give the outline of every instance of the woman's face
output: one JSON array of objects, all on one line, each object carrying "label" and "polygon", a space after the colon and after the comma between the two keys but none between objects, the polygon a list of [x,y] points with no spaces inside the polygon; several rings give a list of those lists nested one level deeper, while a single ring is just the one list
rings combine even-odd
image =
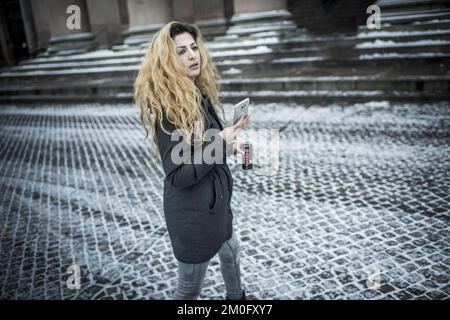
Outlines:
[{"label": "woman's face", "polygon": [[186,71],[187,76],[193,80],[200,74],[201,66],[201,60],[197,45],[191,34],[185,32],[173,37],[176,45],[176,51],[179,58]]}]

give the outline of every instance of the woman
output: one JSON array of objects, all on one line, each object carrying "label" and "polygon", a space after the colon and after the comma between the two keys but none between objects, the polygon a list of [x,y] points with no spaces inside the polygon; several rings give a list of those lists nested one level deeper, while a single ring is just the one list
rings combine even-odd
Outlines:
[{"label": "woman", "polygon": [[[158,148],[165,175],[164,184],[164,214],[174,254],[178,262],[178,280],[174,299],[198,299],[210,259],[219,253],[220,264],[228,299],[245,299],[245,292],[241,287],[239,263],[239,243],[232,226],[233,216],[230,206],[233,182],[231,173],[226,162],[226,157],[232,153],[243,152],[235,138],[239,131],[250,121],[249,117],[242,118],[236,125],[224,128],[224,110],[219,105],[219,76],[197,28],[188,24],[176,22],[169,22],[155,35],[150,44],[134,85],[136,103],[140,108],[141,121],[148,137],[149,127],[153,132],[153,141]],[[182,141],[172,138],[178,132],[182,133]],[[206,131],[215,133],[208,141]],[[206,161],[207,158],[220,161]],[[198,162],[198,154],[203,156]],[[216,150],[209,154],[207,150]],[[183,161],[179,161],[180,153]]]}]

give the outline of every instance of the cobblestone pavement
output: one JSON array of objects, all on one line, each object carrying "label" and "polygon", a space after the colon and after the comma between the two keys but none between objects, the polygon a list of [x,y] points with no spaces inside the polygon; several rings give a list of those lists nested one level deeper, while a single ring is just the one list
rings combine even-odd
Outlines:
[{"label": "cobblestone pavement", "polygon": [[[445,103],[415,105],[379,102],[344,106],[327,106],[261,105],[253,106],[251,128],[280,129],[280,155],[279,170],[271,176],[241,170],[239,164],[231,165],[235,181],[232,203],[236,231],[241,241],[242,253],[241,262],[243,282],[250,299],[450,299],[450,231],[449,227],[450,145],[450,107]],[[176,281],[176,267],[163,217],[162,204],[162,167],[151,159],[148,140],[144,141],[136,107],[129,105],[50,105],[31,107],[10,105],[0,108],[1,143],[0,147],[1,195],[0,299],[166,299],[172,295]],[[200,299],[223,299],[225,292],[217,256],[211,261]],[[69,289],[67,283],[74,284],[72,274],[67,272],[70,265],[80,265],[81,277],[80,289]],[[228,117],[232,108],[226,106]]]}]

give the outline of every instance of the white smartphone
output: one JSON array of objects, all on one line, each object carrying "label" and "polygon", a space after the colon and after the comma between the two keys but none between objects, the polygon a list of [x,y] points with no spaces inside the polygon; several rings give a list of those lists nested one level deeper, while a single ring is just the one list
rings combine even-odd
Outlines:
[{"label": "white smartphone", "polygon": [[234,108],[234,112],[233,125],[237,123],[241,118],[247,115],[248,115],[249,104],[250,100],[251,99],[247,98],[236,104]]}]

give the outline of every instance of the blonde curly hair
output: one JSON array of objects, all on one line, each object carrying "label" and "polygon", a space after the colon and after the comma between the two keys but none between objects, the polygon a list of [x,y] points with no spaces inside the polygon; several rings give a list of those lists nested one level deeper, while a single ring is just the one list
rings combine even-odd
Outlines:
[{"label": "blonde curly hair", "polygon": [[[198,28],[192,25],[175,21],[172,21],[163,26],[154,36],[150,43],[144,59],[140,67],[138,75],[134,83],[134,101],[140,109],[140,119],[146,133],[145,140],[149,134],[149,128],[153,131],[152,135],[154,144],[158,145],[155,129],[156,121],[159,121],[160,126],[163,131],[170,134],[162,124],[164,112],[168,121],[183,132],[187,143],[192,144],[192,137],[198,135],[194,131],[194,123],[201,124],[198,128],[201,133],[200,142],[204,142],[204,131],[203,111],[201,107],[202,96],[208,97],[222,122],[224,118],[224,111],[219,99],[220,85],[219,86],[220,76],[204,43],[203,38]],[[185,70],[176,53],[175,36],[185,32],[191,34],[197,45],[201,60],[201,67],[200,74],[196,77],[195,82],[188,78]]]}]

